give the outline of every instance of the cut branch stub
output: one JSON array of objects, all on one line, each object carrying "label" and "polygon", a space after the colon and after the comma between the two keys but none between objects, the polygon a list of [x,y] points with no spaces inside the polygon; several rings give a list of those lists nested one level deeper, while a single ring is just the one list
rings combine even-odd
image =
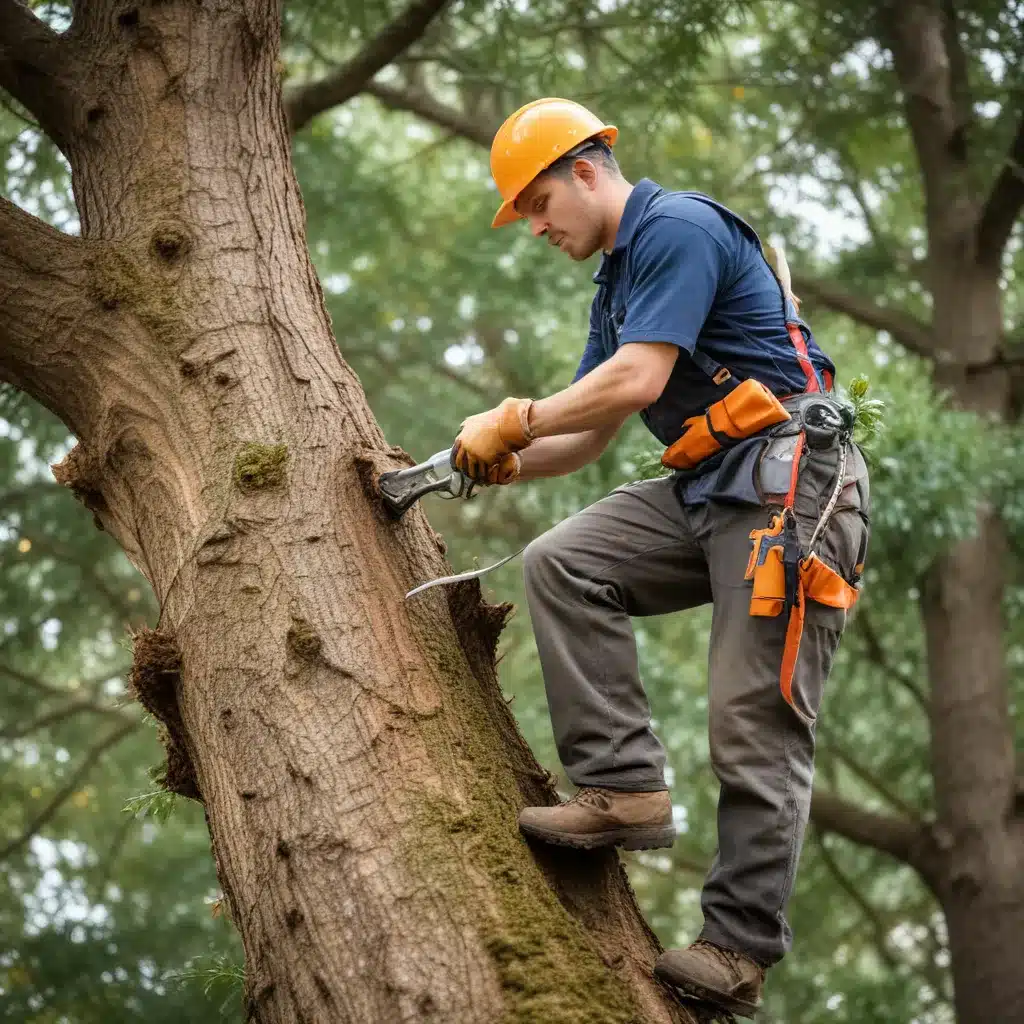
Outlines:
[{"label": "cut branch stub", "polygon": [[287,476],[286,472],[288,453],[288,446],[282,443],[269,445],[261,443],[252,442],[246,444],[236,457],[234,471],[235,482],[242,491],[254,491],[280,487],[285,484]]},{"label": "cut branch stub", "polygon": [[80,442],[69,452],[61,462],[51,466],[51,471],[57,483],[70,489],[77,500],[93,513],[94,523],[98,529],[103,530],[104,526],[99,518],[100,514],[108,510],[98,482],[99,473],[95,460]]},{"label": "cut branch stub", "polygon": [[140,704],[160,722],[162,727],[162,739],[167,757],[166,766],[160,783],[167,790],[201,802],[202,798],[185,737],[185,732],[178,701],[177,689],[181,675],[181,655],[174,640],[164,632],[143,628],[133,634],[133,660],[129,688]]}]

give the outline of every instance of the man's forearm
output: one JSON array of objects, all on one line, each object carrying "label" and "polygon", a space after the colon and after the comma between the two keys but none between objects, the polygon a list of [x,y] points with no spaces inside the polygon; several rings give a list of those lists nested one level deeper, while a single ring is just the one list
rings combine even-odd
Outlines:
[{"label": "man's forearm", "polygon": [[629,415],[647,405],[635,385],[630,366],[622,360],[611,359],[590,372],[575,383],[551,396],[535,401],[530,412],[529,427],[536,438],[546,438],[556,435],[581,433],[594,430],[606,430],[611,423],[620,423]]},{"label": "man's forearm", "polygon": [[618,428],[616,426],[598,430],[591,430],[540,438],[518,454],[523,462],[518,481],[561,476],[574,472],[599,457]]}]

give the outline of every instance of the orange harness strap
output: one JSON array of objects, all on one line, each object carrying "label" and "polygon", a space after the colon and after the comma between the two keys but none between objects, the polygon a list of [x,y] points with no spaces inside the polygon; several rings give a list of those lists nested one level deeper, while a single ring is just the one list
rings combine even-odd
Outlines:
[{"label": "orange harness strap", "polygon": [[805,339],[798,323],[794,320],[787,318],[786,325],[789,336],[796,352],[798,361],[804,373],[807,383],[805,393],[815,393],[821,390],[810,358]]},{"label": "orange harness strap", "polygon": [[794,702],[792,694],[792,684],[803,632],[805,612],[805,599],[809,598],[819,603],[846,610],[852,608],[859,596],[859,591],[813,553],[799,563],[798,600],[790,610],[784,646],[780,678],[780,686],[783,697],[801,719],[810,724],[811,720]]},{"label": "orange harness strap", "polygon": [[[849,610],[859,597],[859,590],[819,558],[813,551],[803,559],[797,552],[795,565],[787,566],[785,558],[786,547],[784,542],[783,550],[784,574],[795,573],[795,579],[786,579],[786,598],[781,606],[788,607],[789,613],[780,674],[780,688],[784,698],[798,716],[809,725],[812,720],[793,701],[792,684],[800,648],[805,618],[805,603],[808,598],[824,605]],[[802,431],[796,443],[789,490],[783,513],[786,526],[781,532],[794,544],[796,527],[793,511],[799,472],[799,460],[804,448],[805,436]],[[842,486],[846,462],[845,455],[840,461],[836,488],[819,525],[819,529],[830,515]]]}]

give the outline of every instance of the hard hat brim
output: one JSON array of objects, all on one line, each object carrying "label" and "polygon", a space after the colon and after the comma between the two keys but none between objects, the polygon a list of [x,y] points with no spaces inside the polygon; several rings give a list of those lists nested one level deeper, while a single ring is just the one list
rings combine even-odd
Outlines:
[{"label": "hard hat brim", "polygon": [[514,206],[514,199],[504,201],[493,218],[492,224],[492,228],[497,228],[514,222],[523,218],[516,210]]}]

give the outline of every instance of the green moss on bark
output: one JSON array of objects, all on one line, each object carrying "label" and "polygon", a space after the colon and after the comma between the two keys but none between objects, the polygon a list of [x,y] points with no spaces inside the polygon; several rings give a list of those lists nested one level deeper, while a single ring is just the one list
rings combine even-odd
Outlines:
[{"label": "green moss on bark", "polygon": [[122,310],[136,317],[163,345],[173,350],[186,343],[187,329],[176,278],[153,272],[152,267],[127,245],[112,243],[97,249],[95,258],[89,268],[88,288],[91,295],[102,308],[109,311]]},{"label": "green moss on bark", "polygon": [[234,471],[235,482],[244,491],[251,491],[279,487],[285,483],[288,449],[286,444],[278,444],[270,445],[252,442],[245,445],[236,457]]},{"label": "green moss on bark", "polygon": [[456,873],[457,860],[450,853],[453,844],[459,847],[474,869],[488,879],[481,894],[484,903],[473,922],[492,958],[507,1005],[500,1024],[642,1024],[642,1018],[628,989],[600,958],[579,923],[563,907],[538,868],[518,830],[515,811],[497,791],[488,790],[488,780],[481,780],[468,812],[460,813],[454,804],[443,798],[429,800],[420,818],[415,856],[436,879],[440,864],[450,864],[453,869],[444,882],[463,891],[474,889],[474,881]]},{"label": "green moss on bark", "polygon": [[292,651],[301,658],[311,660],[318,656],[322,648],[322,640],[320,636],[306,619],[295,618],[287,633],[287,642]]}]

